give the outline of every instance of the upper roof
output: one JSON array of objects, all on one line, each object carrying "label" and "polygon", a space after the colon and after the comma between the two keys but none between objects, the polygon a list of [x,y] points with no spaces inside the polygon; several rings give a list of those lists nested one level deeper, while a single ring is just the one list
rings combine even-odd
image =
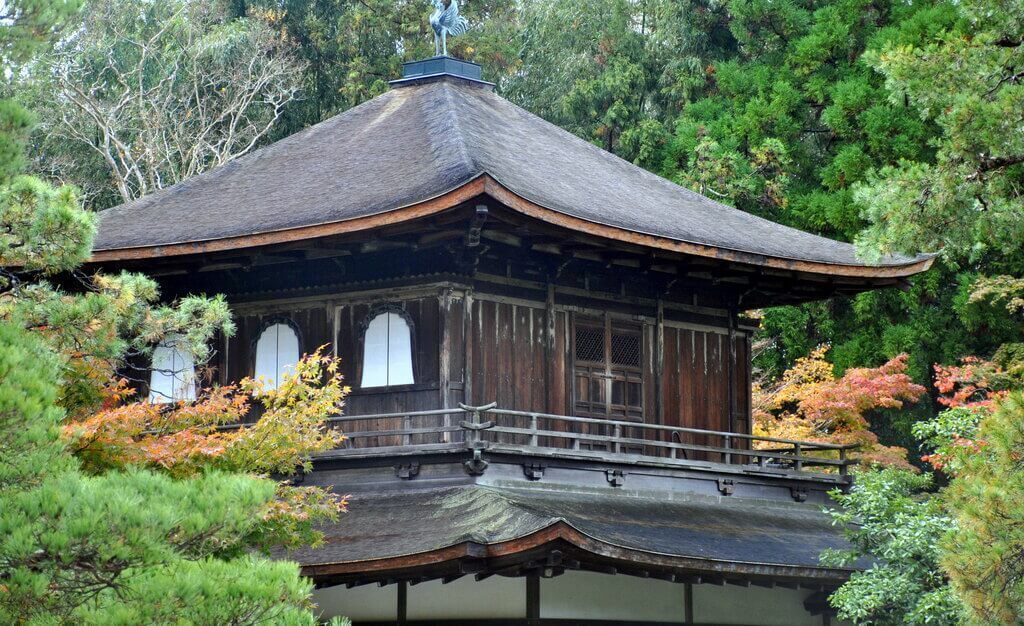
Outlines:
[{"label": "upper roof", "polygon": [[927,269],[933,258],[889,256],[874,266],[858,260],[853,246],[787,227],[711,200],[619,158],[497,96],[487,85],[442,75],[405,84],[348,111],[206,173],[102,213],[94,257],[96,261],[232,249],[370,228],[445,210],[480,193],[488,193],[510,207],[544,221],[606,237],[653,247],[754,264],[859,276],[905,276]]}]

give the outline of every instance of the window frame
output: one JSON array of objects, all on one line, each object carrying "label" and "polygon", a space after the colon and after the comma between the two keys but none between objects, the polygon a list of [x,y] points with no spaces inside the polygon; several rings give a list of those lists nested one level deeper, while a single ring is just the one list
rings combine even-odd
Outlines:
[{"label": "window frame", "polygon": [[[358,386],[352,385],[358,392],[373,393],[414,390],[419,387],[420,372],[417,361],[418,348],[416,324],[407,310],[396,302],[372,306],[359,325],[359,332],[357,345],[358,359],[354,374],[355,381],[358,381]],[[379,316],[388,313],[396,314],[405,322],[408,328],[412,382],[406,383],[364,387],[362,383],[366,357],[366,335],[372,322]]]},{"label": "window frame", "polygon": [[[264,333],[272,327],[279,324],[289,327],[295,334],[297,340],[298,350],[298,359],[301,360],[304,353],[304,338],[300,328],[292,318],[284,315],[276,315],[265,318],[261,322],[258,332],[253,335],[250,342],[250,360],[249,369],[254,379],[256,376],[256,367],[258,360],[258,344]],[[275,390],[280,381],[275,381]]]}]

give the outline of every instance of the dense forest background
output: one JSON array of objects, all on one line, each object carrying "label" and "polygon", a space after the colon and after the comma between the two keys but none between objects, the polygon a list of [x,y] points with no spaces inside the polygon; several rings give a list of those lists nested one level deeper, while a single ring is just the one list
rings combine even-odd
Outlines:
[{"label": "dense forest background", "polygon": [[[841,617],[859,624],[1020,623],[1024,611],[1024,397],[1024,290],[1024,2],[1007,0],[467,0],[459,4],[472,29],[448,43],[451,55],[479,62],[502,96],[625,159],[717,200],[788,225],[854,243],[867,261],[883,254],[937,253],[935,268],[896,289],[753,313],[762,325],[756,339],[757,422],[766,433],[863,443],[865,468],[835,517],[861,524],[850,534],[852,552],[826,556],[840,564],[865,555],[876,563],[831,598]],[[93,277],[84,296],[67,296],[39,277],[76,269],[89,254],[93,213],[186,179],[353,107],[387,90],[404,61],[433,55],[426,0],[85,0],[0,0],[0,316],[0,372],[40,371],[0,381],[0,447],[29,449],[16,472],[0,464],[1,534],[23,540],[0,542],[0,582],[0,603],[0,619],[30,607],[60,623],[109,614],[114,583],[89,577],[123,566],[87,559],[71,587],[46,578],[69,559],[66,537],[42,549],[26,537],[33,524],[63,522],[34,517],[41,501],[58,496],[106,524],[89,502],[112,488],[149,492],[156,511],[167,498],[230,487],[232,475],[260,472],[239,442],[194,438],[197,412],[184,411],[164,442],[144,434],[152,415],[113,381],[116,365],[172,332],[186,331],[199,356],[214,330],[231,331],[225,304],[213,297],[160,306],[154,284],[138,276]],[[175,572],[142,559],[129,583],[155,590],[150,575],[172,587],[178,571],[216,579],[244,567],[269,590],[284,584],[293,592],[284,600],[265,595],[235,612],[261,611],[309,624],[308,587],[286,566],[239,560],[243,547],[280,543],[309,528],[279,514],[271,528],[232,527],[230,548],[188,553],[161,534],[161,525],[123,517],[109,537],[155,528],[147,541],[177,559]],[[252,476],[240,479],[254,495],[245,503],[207,501],[209,524],[226,515],[243,521],[259,506],[335,516],[322,494],[282,495]],[[325,405],[339,405],[344,394],[336,379],[317,402],[284,411],[293,437],[282,457],[287,463],[329,443],[314,435]],[[232,420],[251,388],[203,399],[200,425]],[[64,459],[52,482],[79,485],[74,494],[37,474],[44,457]],[[177,611],[233,611],[198,602],[179,585]],[[26,432],[11,415],[33,415],[50,426]],[[31,362],[42,344],[51,347],[55,362]],[[141,602],[124,609],[140,620],[152,607]],[[88,449],[74,446],[85,431],[99,443]],[[95,538],[76,526],[83,551]],[[53,585],[44,604],[38,594],[47,579]],[[133,473],[140,463],[158,475]],[[34,270],[29,277],[4,267]]]}]

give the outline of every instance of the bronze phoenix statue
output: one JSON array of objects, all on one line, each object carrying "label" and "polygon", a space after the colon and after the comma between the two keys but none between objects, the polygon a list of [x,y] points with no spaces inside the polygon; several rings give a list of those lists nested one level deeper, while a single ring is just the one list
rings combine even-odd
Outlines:
[{"label": "bronze phoenix statue", "polygon": [[458,4],[457,0],[431,0],[435,9],[430,18],[430,24],[435,34],[435,55],[447,56],[447,37],[462,35],[469,29],[467,19],[459,15]]}]

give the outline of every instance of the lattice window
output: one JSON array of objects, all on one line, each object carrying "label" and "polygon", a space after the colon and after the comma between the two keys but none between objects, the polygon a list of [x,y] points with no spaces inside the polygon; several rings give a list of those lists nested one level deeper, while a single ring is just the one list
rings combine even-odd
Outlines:
[{"label": "lattice window", "polygon": [[631,333],[620,333],[612,332],[610,339],[611,349],[611,364],[632,367],[640,367],[641,363],[641,343],[639,334]]},{"label": "lattice window", "polygon": [[[575,415],[630,420],[642,420],[644,416],[642,334],[641,329],[629,326],[618,326],[613,320],[605,319],[603,323],[589,320],[583,322],[577,321],[574,330],[575,347],[574,381]],[[591,425],[583,430],[601,433],[604,426]]]},{"label": "lattice window", "polygon": [[584,326],[576,326],[575,333],[575,357],[577,361],[603,363],[605,359],[605,336],[603,328]]}]

